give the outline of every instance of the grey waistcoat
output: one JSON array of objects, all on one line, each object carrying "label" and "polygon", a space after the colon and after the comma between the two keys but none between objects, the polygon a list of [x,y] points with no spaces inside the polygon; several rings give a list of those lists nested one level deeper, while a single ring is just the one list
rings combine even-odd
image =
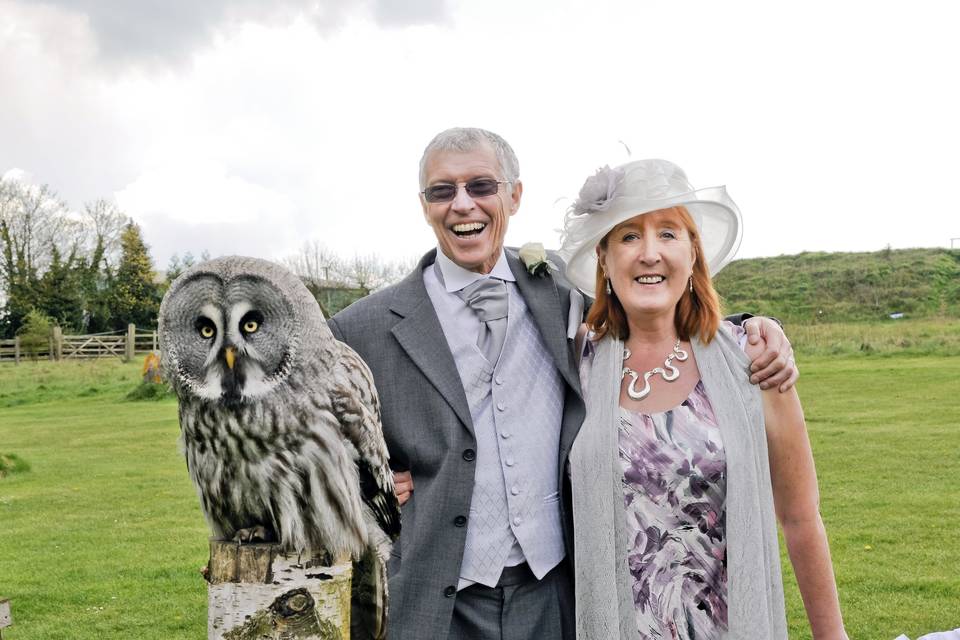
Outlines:
[{"label": "grey waistcoat", "polygon": [[[732,640],[787,640],[780,562],[760,391],[748,381],[749,360],[722,325],[715,339],[705,346],[694,338],[691,342],[701,376],[720,428],[727,464],[727,577],[729,633],[725,637]],[[572,449],[570,457],[574,521],[577,625],[577,640],[638,639],[631,580],[625,559],[630,543],[627,539],[617,425],[623,346],[622,342],[607,336],[597,346],[586,392],[587,416]]]},{"label": "grey waistcoat", "polygon": [[495,586],[512,548],[517,542],[533,573],[540,578],[561,561],[564,555],[558,493],[558,458],[564,391],[562,379],[524,302],[513,284],[509,284],[508,328],[500,357],[494,368],[477,348],[475,336],[445,334],[466,393],[477,443],[477,460],[466,540],[460,574],[461,579]]}]

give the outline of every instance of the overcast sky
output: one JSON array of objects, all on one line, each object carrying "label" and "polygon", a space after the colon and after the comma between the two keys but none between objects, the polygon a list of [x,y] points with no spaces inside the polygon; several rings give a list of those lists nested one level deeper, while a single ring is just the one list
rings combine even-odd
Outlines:
[{"label": "overcast sky", "polygon": [[159,269],[173,253],[239,253],[277,259],[295,252],[306,240],[317,240],[343,254],[378,252],[391,259],[418,256],[434,244],[417,202],[417,166],[423,147],[436,132],[451,126],[479,126],[499,132],[519,155],[525,197],[506,237],[511,245],[535,240],[556,248],[563,211],[587,174],[604,164],[648,157],[665,157],[682,166],[696,187],[725,184],[745,217],[741,258],[808,251],[866,251],[893,248],[947,246],[960,234],[960,203],[949,195],[960,179],[960,4],[938,0],[804,3],[616,0],[339,0],[110,2],[94,0],[0,1],[0,172],[50,184],[74,209],[97,197],[112,198],[141,225]]}]

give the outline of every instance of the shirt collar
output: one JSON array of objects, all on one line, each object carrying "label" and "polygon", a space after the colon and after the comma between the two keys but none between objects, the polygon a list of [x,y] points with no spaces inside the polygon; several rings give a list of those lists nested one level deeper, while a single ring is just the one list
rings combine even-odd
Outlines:
[{"label": "shirt collar", "polygon": [[489,277],[495,277],[505,281],[514,282],[516,279],[509,267],[505,254],[502,248],[498,260],[489,274],[482,274],[465,269],[448,258],[438,246],[436,261],[443,277],[443,283],[447,292],[456,292],[478,280]]}]

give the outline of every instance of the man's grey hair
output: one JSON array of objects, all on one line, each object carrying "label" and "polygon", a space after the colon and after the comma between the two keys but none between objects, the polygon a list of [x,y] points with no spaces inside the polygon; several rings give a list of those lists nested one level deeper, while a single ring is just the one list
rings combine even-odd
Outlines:
[{"label": "man's grey hair", "polygon": [[506,140],[497,134],[480,128],[461,128],[457,127],[445,130],[436,135],[426,147],[420,161],[419,181],[421,190],[427,187],[426,165],[429,158],[433,153],[444,151],[471,152],[486,144],[493,149],[503,174],[502,178],[511,182],[511,190],[519,175],[519,163],[513,150]]}]

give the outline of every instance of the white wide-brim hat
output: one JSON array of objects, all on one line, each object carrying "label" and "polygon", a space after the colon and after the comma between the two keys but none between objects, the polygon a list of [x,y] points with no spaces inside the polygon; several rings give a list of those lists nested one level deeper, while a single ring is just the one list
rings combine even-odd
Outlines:
[{"label": "white wide-brim hat", "polygon": [[566,264],[565,277],[587,295],[595,297],[597,255],[596,247],[604,236],[617,225],[638,215],[682,205],[688,210],[697,226],[709,271],[713,276],[732,260],[741,241],[742,221],[739,210],[722,186],[696,190],[690,184],[681,168],[666,160],[649,159],[630,162],[615,168],[604,167],[587,179],[580,191],[578,200],[571,206],[566,215],[559,254]]}]

